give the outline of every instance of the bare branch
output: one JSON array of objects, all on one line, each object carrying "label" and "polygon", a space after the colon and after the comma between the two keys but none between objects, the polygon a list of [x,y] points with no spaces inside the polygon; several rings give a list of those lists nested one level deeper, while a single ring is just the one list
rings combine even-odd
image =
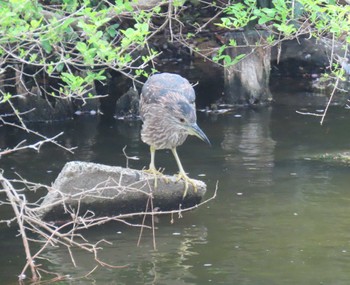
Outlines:
[{"label": "bare branch", "polygon": [[[42,268],[35,261],[42,259],[50,260],[43,257],[43,253],[50,247],[65,247],[73,265],[78,266],[73,249],[79,249],[91,254],[97,265],[86,276],[91,274],[98,266],[108,267],[113,269],[120,268],[124,268],[129,265],[114,265],[107,263],[99,258],[98,253],[102,249],[104,244],[110,244],[112,243],[104,239],[92,243],[83,235],[81,231],[113,221],[140,228],[139,244],[144,230],[148,229],[152,231],[154,249],[156,249],[155,226],[155,217],[161,215],[170,215],[172,220],[176,213],[180,219],[182,217],[182,213],[193,210],[207,203],[215,198],[217,194],[218,184],[212,197],[192,207],[184,208],[180,205],[178,210],[162,211],[153,207],[153,200],[152,193],[147,193],[130,185],[130,191],[140,191],[149,196],[145,207],[145,211],[118,215],[114,216],[97,216],[90,210],[83,212],[80,207],[80,201],[95,191],[102,191],[104,187],[102,182],[92,190],[83,190],[75,195],[78,199],[78,205],[74,210],[66,204],[65,209],[71,215],[71,219],[62,223],[60,226],[41,219],[39,201],[31,203],[26,199],[25,192],[16,190],[11,183],[24,184],[27,190],[34,191],[38,188],[44,187],[50,191],[52,187],[44,185],[17,179],[12,180],[8,180],[0,173],[0,192],[6,193],[8,200],[8,204],[12,206],[15,214],[15,218],[0,221],[10,223],[16,222],[19,227],[19,231],[26,254],[26,262],[19,276],[20,281],[26,278],[26,272],[30,269],[32,281],[37,281],[41,284],[45,284],[45,282],[40,282],[43,273],[57,276],[49,280],[63,280],[67,278],[56,273],[49,272]],[[143,215],[143,220],[141,224],[130,222],[130,218],[137,217]],[[151,216],[151,225],[149,226],[144,223],[147,216]],[[66,197],[62,192],[59,202],[64,205]],[[31,244],[35,243],[38,248],[34,254],[31,250]],[[27,232],[33,233],[35,237],[28,238]]]}]

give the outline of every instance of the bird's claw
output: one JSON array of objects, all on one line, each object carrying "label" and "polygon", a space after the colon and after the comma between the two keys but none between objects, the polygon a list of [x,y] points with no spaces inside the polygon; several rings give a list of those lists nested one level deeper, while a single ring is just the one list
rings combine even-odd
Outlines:
[{"label": "bird's claw", "polygon": [[197,186],[195,182],[184,173],[178,173],[176,182],[177,182],[182,179],[183,180],[185,184],[185,188],[183,196],[184,199],[186,197],[189,184],[189,183],[192,184],[195,193],[196,191],[197,193]]},{"label": "bird's claw", "polygon": [[165,176],[162,171],[158,170],[155,168],[151,168],[147,169],[144,169],[143,171],[150,174],[154,175],[154,187],[156,190],[158,183],[157,184],[158,176],[162,176],[162,179],[164,179],[165,183],[169,183],[169,179],[166,177]]}]

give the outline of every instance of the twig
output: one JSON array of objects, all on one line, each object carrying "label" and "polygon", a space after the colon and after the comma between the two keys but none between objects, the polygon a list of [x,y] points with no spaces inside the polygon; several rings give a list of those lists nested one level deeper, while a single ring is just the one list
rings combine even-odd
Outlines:
[{"label": "twig", "polygon": [[8,149],[2,152],[0,152],[0,156],[2,155],[11,153],[15,151],[26,149],[33,149],[39,152],[42,145],[46,143],[51,143],[71,153],[75,153],[72,151],[77,148],[76,147],[68,148],[57,142],[56,139],[65,133],[62,132],[50,138],[47,137],[41,134],[40,133],[27,128],[24,124],[24,126],[9,122],[5,121],[1,116],[0,120],[3,124],[11,126],[17,128],[21,129],[42,139],[42,141],[38,141],[37,143],[18,148]]},{"label": "twig", "polygon": [[323,115],[324,114],[319,114],[310,112],[306,112],[296,111],[296,113],[303,115],[308,115],[322,117]]},{"label": "twig", "polygon": [[[23,221],[24,219],[23,215],[21,215],[22,209],[21,212],[18,208],[21,204],[21,207],[25,207],[25,201],[21,200],[15,190],[13,189],[11,184],[3,177],[0,172],[0,181],[2,186],[5,191],[10,202],[16,218],[23,244],[26,256],[27,263],[31,270],[32,278],[34,281],[38,280],[38,276],[35,265],[34,260],[31,253],[30,248],[25,229]],[[20,281],[24,275],[25,277],[25,270],[24,268],[19,277]]]},{"label": "twig", "polygon": [[[68,276],[62,276],[58,274],[47,271],[39,267],[41,264],[35,264],[34,260],[45,259],[51,261],[41,255],[50,246],[64,246],[67,250],[73,266],[78,266],[77,262],[74,257],[73,248],[77,248],[87,252],[93,254],[97,266],[104,266],[110,268],[124,268],[129,265],[113,265],[105,262],[98,257],[98,253],[101,248],[101,243],[112,244],[103,239],[95,243],[91,243],[79,232],[86,229],[112,221],[124,223],[129,226],[137,227],[141,228],[138,244],[140,244],[143,229],[151,229],[153,238],[153,246],[156,251],[155,224],[155,217],[158,215],[166,215],[170,214],[173,217],[176,213],[180,219],[183,212],[189,211],[197,208],[215,198],[217,191],[217,183],[213,196],[197,205],[183,209],[180,205],[179,210],[163,211],[153,208],[152,193],[147,193],[149,198],[146,205],[144,212],[124,214],[108,217],[109,216],[97,217],[91,210],[80,214],[80,206],[75,210],[66,206],[65,209],[72,216],[72,220],[64,222],[61,226],[54,225],[42,220],[37,209],[40,209],[38,202],[29,204],[26,200],[25,193],[14,189],[10,181],[17,183],[22,182],[29,189],[33,191],[38,187],[45,187],[49,189],[52,187],[40,185],[23,180],[7,180],[1,173],[0,180],[1,192],[5,193],[15,213],[15,219],[18,223],[20,235],[25,249],[27,260],[19,277],[21,283],[25,276],[26,271],[30,268],[33,281],[37,281],[42,278],[41,273],[57,275],[51,280],[64,280]],[[142,224],[136,224],[128,222],[127,218],[143,215],[143,220]],[[38,250],[33,254],[30,249],[31,242],[40,245]],[[150,215],[151,217],[151,226],[145,225],[145,218]],[[27,231],[34,233],[40,238],[28,238]],[[62,193],[62,199],[59,201],[64,205],[66,197]],[[82,194],[77,195],[78,201],[87,196]],[[103,190],[102,184],[94,189],[98,191],[99,187]],[[133,191],[142,191],[132,187]],[[14,218],[6,222],[13,222]]]},{"label": "twig", "polygon": [[139,157],[135,156],[133,156],[131,157],[126,154],[126,150],[127,146],[126,144],[122,150],[124,155],[126,159],[126,168],[129,168],[129,160],[139,160]]},{"label": "twig", "polygon": [[[143,226],[140,228],[140,232],[137,244],[138,248],[140,246],[142,235],[144,227]],[[151,198],[150,196],[147,200],[145,210],[146,213],[148,211],[149,203],[149,202]],[[146,224],[145,223],[146,215],[143,215],[142,225]]]},{"label": "twig", "polygon": [[338,76],[335,83],[335,84],[330,97],[328,101],[324,111],[322,115],[322,118],[320,122],[320,125],[323,125],[324,120],[326,115],[331,102],[332,102],[334,95],[337,89],[337,87],[339,83],[340,78]]}]

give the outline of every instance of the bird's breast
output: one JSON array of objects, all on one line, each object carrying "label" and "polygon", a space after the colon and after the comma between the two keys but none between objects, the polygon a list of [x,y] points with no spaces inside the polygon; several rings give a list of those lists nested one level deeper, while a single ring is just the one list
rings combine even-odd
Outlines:
[{"label": "bird's breast", "polygon": [[166,114],[161,116],[156,112],[145,112],[143,116],[143,124],[141,132],[141,137],[142,141],[158,149],[170,149],[178,146],[184,143],[188,135],[188,134],[185,130],[181,128],[175,123],[170,121],[166,118]]}]

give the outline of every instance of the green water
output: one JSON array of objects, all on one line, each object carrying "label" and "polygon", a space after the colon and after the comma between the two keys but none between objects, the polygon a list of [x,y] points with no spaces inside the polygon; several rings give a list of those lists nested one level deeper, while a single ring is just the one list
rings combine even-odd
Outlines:
[{"label": "green water", "polygon": [[[73,266],[68,253],[64,248],[52,248],[43,255],[52,262],[42,261],[43,268],[76,278],[59,284],[250,284],[350,284],[350,183],[349,166],[309,159],[320,153],[349,150],[350,135],[349,122],[350,111],[339,107],[332,108],[323,127],[319,126],[319,117],[305,117],[294,112],[301,107],[276,105],[269,108],[258,110],[236,110],[229,114],[217,116],[199,114],[199,124],[211,140],[212,148],[195,138],[190,138],[178,151],[184,167],[191,177],[204,180],[208,186],[207,199],[212,195],[218,182],[217,198],[195,211],[183,214],[182,218],[175,217],[173,225],[169,216],[162,216],[157,221],[156,239],[157,251],[153,250],[151,231],[144,232],[140,247],[136,246],[139,235],[139,229],[112,223],[90,230],[84,233],[92,242],[104,239],[113,243],[104,247],[99,256],[101,260],[116,265],[128,265],[122,269],[99,268],[88,277],[79,279],[95,267],[93,256],[80,251],[73,252],[78,266]],[[68,160],[80,160],[126,166],[122,150],[126,144],[128,155],[140,157],[140,161],[130,161],[131,167],[140,168],[149,164],[148,147],[141,142],[139,136],[139,123],[116,121],[106,123],[97,118],[79,118],[74,121],[52,125],[33,126],[48,134],[65,131],[60,143],[79,147],[73,155],[51,146],[45,146],[39,154],[29,151],[21,152],[2,158],[1,165],[8,177],[17,172],[27,179],[44,183],[51,183]],[[14,228],[2,227],[0,233],[1,268],[0,273],[1,284],[15,284],[24,263],[22,246]],[[176,171],[176,164],[170,151],[157,152],[156,164],[165,168],[165,172],[170,174]],[[24,134],[8,131],[1,144],[13,145],[22,138]]]}]

